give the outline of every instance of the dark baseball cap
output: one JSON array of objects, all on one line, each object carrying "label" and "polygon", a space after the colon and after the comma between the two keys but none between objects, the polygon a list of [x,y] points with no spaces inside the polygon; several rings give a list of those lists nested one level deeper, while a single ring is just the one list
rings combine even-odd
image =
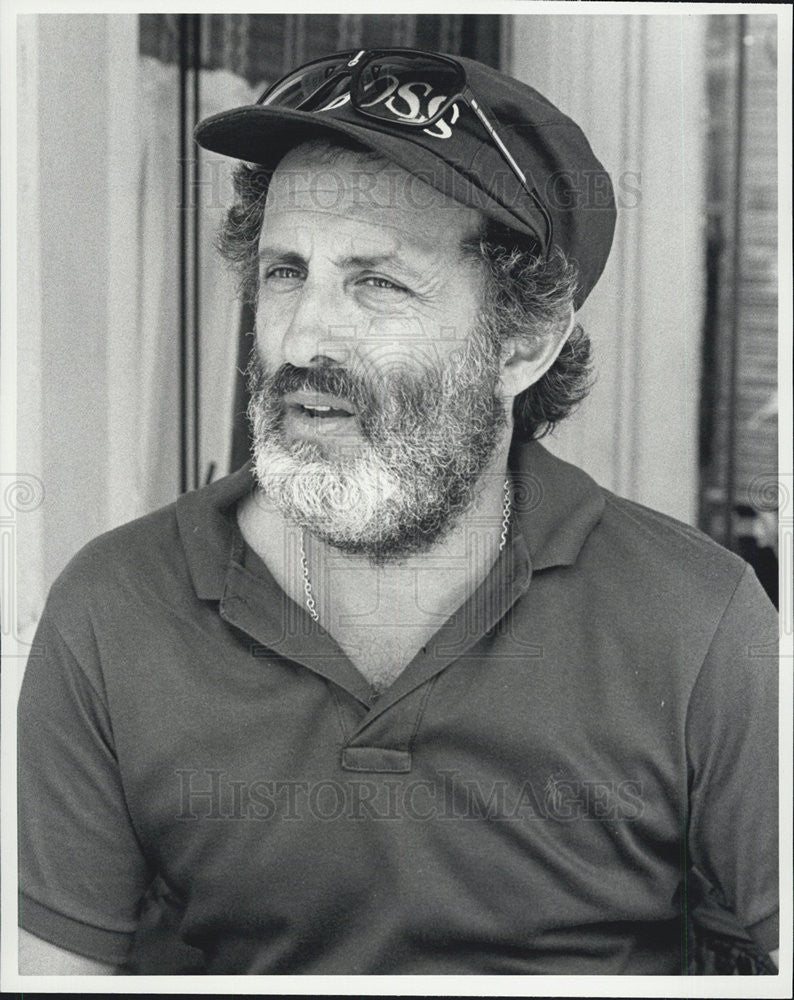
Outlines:
[{"label": "dark baseball cap", "polygon": [[[396,120],[368,118],[353,107],[348,95],[336,89],[334,98],[315,110],[297,110],[274,103],[248,105],[213,115],[196,125],[195,140],[208,150],[273,169],[290,149],[311,138],[345,136],[380,154],[438,190],[520,234],[532,237],[544,251],[548,249],[548,224],[535,199],[529,195],[475,113],[461,99],[432,127],[407,129]],[[472,59],[449,56],[463,67],[472,94],[495,114],[495,127],[552,221],[554,243],[578,266],[579,283],[574,305],[579,308],[601,275],[611,247],[616,217],[614,194],[609,175],[594,154],[582,130],[535,89]],[[397,107],[400,119],[409,117],[413,108],[428,107],[436,96],[432,83],[414,80]],[[339,53],[340,64],[356,53]]]}]

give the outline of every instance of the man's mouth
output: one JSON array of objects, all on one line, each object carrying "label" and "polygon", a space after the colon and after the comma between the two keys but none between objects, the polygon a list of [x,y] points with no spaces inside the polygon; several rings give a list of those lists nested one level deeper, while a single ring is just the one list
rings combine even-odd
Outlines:
[{"label": "man's mouth", "polygon": [[348,400],[338,396],[305,390],[289,393],[283,397],[285,409],[287,433],[298,437],[312,440],[346,438],[352,435],[358,439],[361,432],[358,424],[356,407]]},{"label": "man's mouth", "polygon": [[315,406],[302,404],[296,404],[295,408],[308,415],[317,418],[342,417],[350,417],[354,415],[349,411],[325,405],[319,405]]},{"label": "man's mouth", "polygon": [[289,393],[283,399],[288,408],[305,417],[310,417],[319,420],[337,418],[342,419],[356,416],[355,407],[347,400],[320,393],[304,392]]}]

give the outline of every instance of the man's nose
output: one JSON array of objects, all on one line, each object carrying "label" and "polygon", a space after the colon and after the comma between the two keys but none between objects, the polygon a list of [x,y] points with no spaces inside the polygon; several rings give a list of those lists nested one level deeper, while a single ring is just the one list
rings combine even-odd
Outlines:
[{"label": "man's nose", "polygon": [[346,314],[342,296],[333,289],[324,288],[320,283],[307,280],[299,291],[292,315],[284,334],[283,343],[284,360],[296,367],[302,368],[319,363],[345,365],[349,359],[355,328]]}]

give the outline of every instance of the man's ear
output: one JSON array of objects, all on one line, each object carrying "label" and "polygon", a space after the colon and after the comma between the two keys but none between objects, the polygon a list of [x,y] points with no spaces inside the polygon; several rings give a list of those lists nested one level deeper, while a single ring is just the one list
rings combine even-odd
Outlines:
[{"label": "man's ear", "polygon": [[567,323],[561,323],[558,330],[528,342],[521,337],[511,337],[503,344],[502,363],[502,384],[505,394],[513,398],[538,381],[555,362],[574,327],[575,317],[573,306],[571,306]]}]

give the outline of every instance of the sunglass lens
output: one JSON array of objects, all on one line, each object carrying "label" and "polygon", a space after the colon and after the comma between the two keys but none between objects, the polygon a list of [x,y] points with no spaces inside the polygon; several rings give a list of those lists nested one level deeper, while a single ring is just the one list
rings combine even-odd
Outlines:
[{"label": "sunglass lens", "polygon": [[386,120],[421,124],[431,119],[449,100],[460,92],[464,83],[462,71],[450,63],[419,55],[397,56],[384,54],[382,58],[375,56],[362,67],[353,97],[355,106]]},{"label": "sunglass lens", "polygon": [[349,74],[343,71],[347,60],[335,58],[315,63],[297,70],[276,83],[264,94],[259,103],[265,106],[276,106],[296,110],[313,110],[322,102],[329,100],[348,89],[349,81]]}]

